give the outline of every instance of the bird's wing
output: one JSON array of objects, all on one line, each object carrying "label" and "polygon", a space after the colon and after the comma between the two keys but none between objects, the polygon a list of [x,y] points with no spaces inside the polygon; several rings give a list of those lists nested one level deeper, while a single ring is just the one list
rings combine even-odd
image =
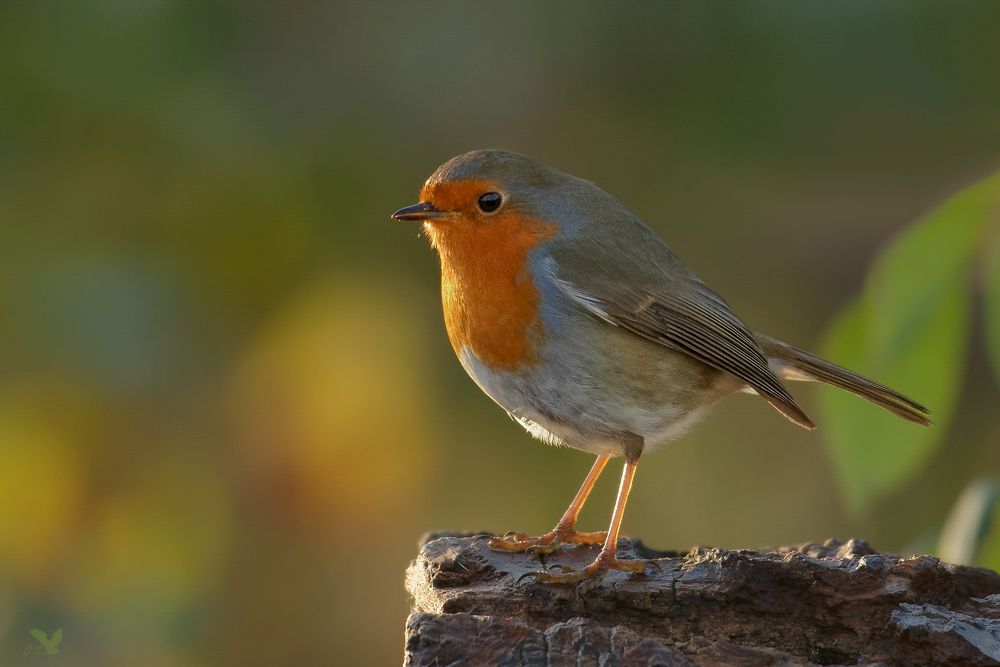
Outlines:
[{"label": "bird's wing", "polygon": [[610,324],[621,327],[649,340],[682,352],[710,366],[728,372],[742,380],[793,422],[810,429],[815,427],[771,370],[750,329],[733,313],[724,300],[687,269],[662,241],[654,235],[641,250],[626,248],[612,240],[597,252],[585,242],[554,248],[543,266],[560,290],[583,309]]}]

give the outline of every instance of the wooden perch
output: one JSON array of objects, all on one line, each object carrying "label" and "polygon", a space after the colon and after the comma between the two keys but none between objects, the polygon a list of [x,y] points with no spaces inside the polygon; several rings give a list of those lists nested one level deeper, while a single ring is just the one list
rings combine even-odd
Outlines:
[{"label": "wooden perch", "polygon": [[[405,659],[407,665],[833,665],[1000,665],[1000,575],[989,570],[948,564],[930,556],[904,558],[878,553],[861,540],[835,541],[762,551],[696,548],[685,554],[651,550],[637,540],[620,540],[620,556],[650,560],[643,577],[612,571],[597,585],[581,588],[540,584],[522,576],[543,566],[525,555],[493,552],[482,539],[451,534],[429,534],[407,572],[406,585],[415,605],[406,625]],[[580,569],[594,558],[598,547],[564,547],[544,560],[547,568],[557,563]]]}]

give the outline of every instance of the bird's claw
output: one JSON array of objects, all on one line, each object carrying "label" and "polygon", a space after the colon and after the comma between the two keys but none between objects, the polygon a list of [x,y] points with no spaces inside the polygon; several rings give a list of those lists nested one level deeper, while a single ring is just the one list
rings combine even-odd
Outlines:
[{"label": "bird's claw", "polygon": [[515,586],[519,585],[524,579],[531,577],[535,577],[540,573],[535,571],[529,571],[520,576],[515,582]]},{"label": "bird's claw", "polygon": [[582,569],[576,570],[567,566],[558,565],[552,566],[561,568],[562,572],[557,574],[547,571],[535,573],[535,580],[542,583],[557,584],[569,584],[574,585],[589,580],[602,577],[610,569],[614,569],[629,572],[635,574],[644,574],[647,561],[643,560],[624,560],[613,557],[599,556],[594,562]]},{"label": "bird's claw", "polygon": [[557,537],[550,542],[544,543],[533,544],[524,550],[525,555],[533,558],[540,559],[558,550],[563,543],[563,538]]},{"label": "bird's claw", "polygon": [[546,568],[546,572],[551,572],[554,568],[564,572],[575,572],[576,570],[570,566],[556,563]]},{"label": "bird's claw", "polygon": [[520,584],[521,582],[530,577],[538,578],[541,575],[549,574],[553,569],[557,569],[561,571],[565,571],[576,572],[573,568],[569,566],[561,564],[555,564],[548,566],[545,570],[537,571],[530,571],[523,574],[515,581],[515,586]]},{"label": "bird's claw", "polygon": [[572,529],[558,528],[538,537],[531,537],[519,532],[509,532],[500,537],[489,538],[488,545],[494,550],[518,553],[525,553],[534,557],[540,557],[556,552],[562,544],[595,545],[602,544],[606,537],[606,532],[579,532]]}]

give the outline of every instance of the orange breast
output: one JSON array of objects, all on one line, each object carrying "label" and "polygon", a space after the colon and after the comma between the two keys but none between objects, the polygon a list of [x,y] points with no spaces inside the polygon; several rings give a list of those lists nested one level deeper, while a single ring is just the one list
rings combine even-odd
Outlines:
[{"label": "orange breast", "polygon": [[534,364],[538,358],[538,347],[544,337],[538,311],[540,296],[528,270],[527,257],[532,250],[555,233],[555,226],[520,215],[513,211],[505,211],[481,220],[455,220],[427,223],[426,229],[441,258],[442,297],[446,327],[456,355],[466,346],[485,364],[494,370],[513,370]]}]

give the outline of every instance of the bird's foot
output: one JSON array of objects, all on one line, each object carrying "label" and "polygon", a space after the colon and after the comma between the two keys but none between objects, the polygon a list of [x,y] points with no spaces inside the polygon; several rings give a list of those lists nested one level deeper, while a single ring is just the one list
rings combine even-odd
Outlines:
[{"label": "bird's foot", "polygon": [[508,533],[501,537],[491,538],[488,543],[489,547],[495,550],[519,553],[523,552],[533,556],[543,556],[555,552],[564,543],[572,544],[593,545],[602,544],[606,538],[607,533],[602,531],[596,532],[579,532],[571,528],[561,528],[557,528],[539,537],[530,537],[522,533],[514,532]]},{"label": "bird's foot", "polygon": [[552,584],[575,584],[594,579],[598,580],[610,569],[620,570],[637,574],[644,574],[647,563],[645,560],[627,560],[619,559],[612,553],[603,552],[589,565],[580,570],[575,570],[567,566],[555,565],[562,571],[558,573],[543,571],[534,573],[535,581]]}]

